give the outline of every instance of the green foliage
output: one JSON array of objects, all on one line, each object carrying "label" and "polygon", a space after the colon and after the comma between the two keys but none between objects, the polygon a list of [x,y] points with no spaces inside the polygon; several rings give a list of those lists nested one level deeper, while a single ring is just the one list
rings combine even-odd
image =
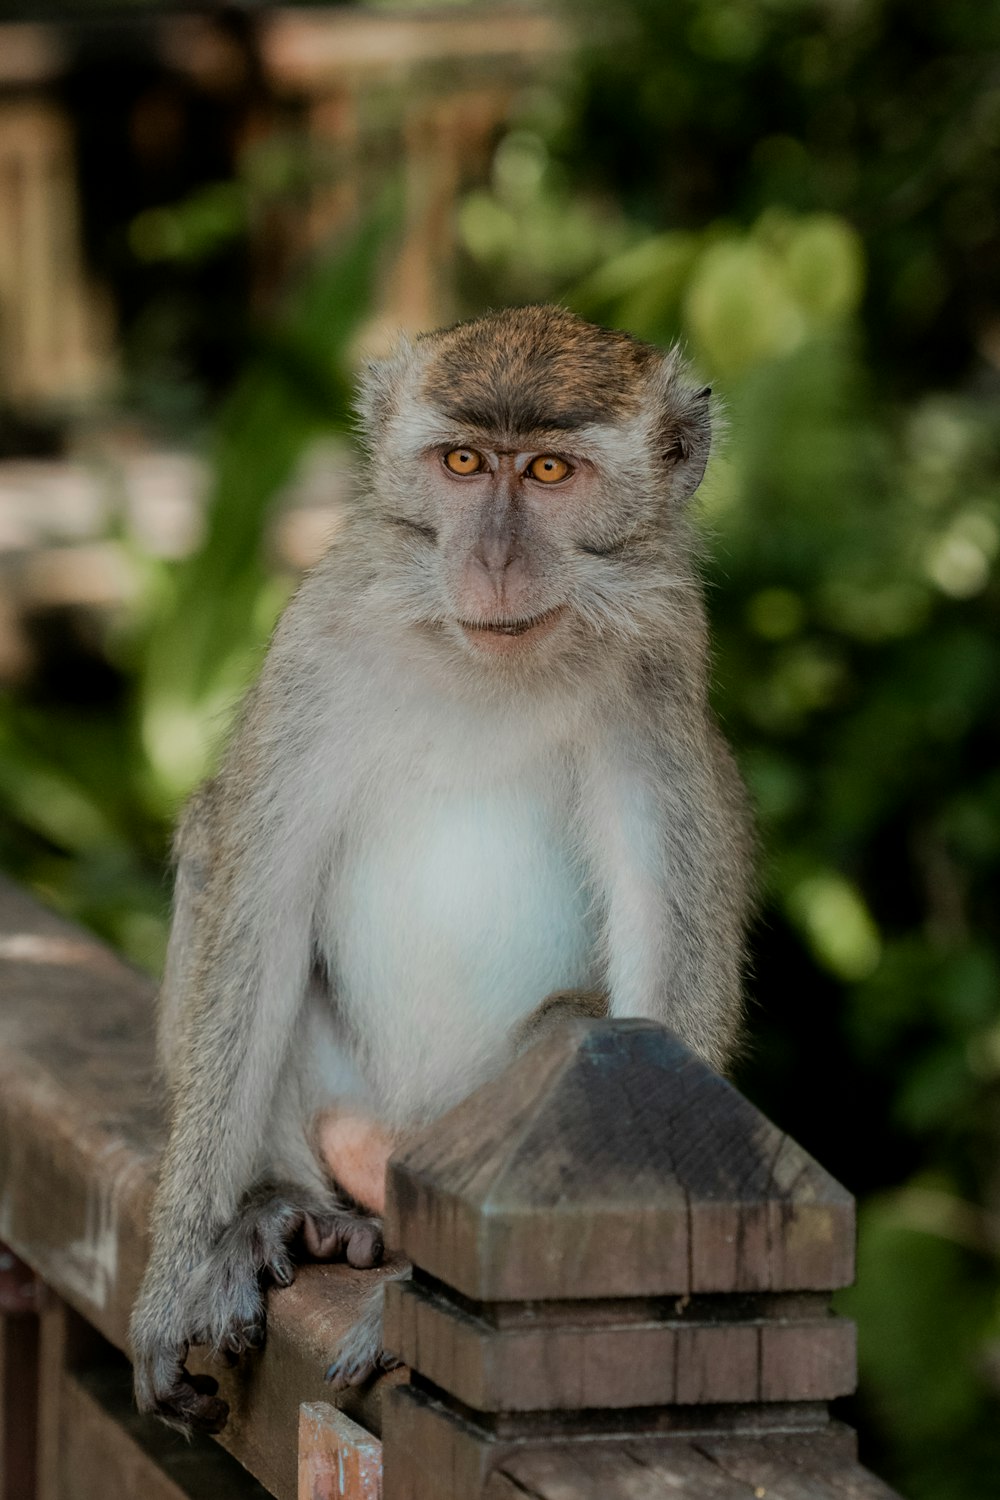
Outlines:
[{"label": "green foliage", "polygon": [[184,796],[210,769],[235,705],[250,681],[291,582],[274,575],[263,553],[263,532],[274,496],[291,475],[309,440],[322,433],[348,430],[350,419],[349,345],[371,304],[373,277],[388,224],[388,209],[377,215],[346,249],[319,262],[297,287],[274,326],[259,331],[256,351],[217,417],[211,451],[213,477],[204,540],[197,554],[178,564],[143,557],[127,535],[122,539],[143,584],[105,646],[116,686],[103,706],[53,701],[38,684],[0,700],[0,865],[26,879],[47,899],[94,927],[143,967],[158,971],[164,950],[168,891],[165,872],[170,825]]},{"label": "green foliage", "polygon": [[[573,89],[533,97],[515,133],[516,196],[504,171],[460,218],[473,294],[561,298],[588,316],[662,343],[678,339],[721,398],[725,431],[702,492],[719,710],[754,791],[765,854],[750,1047],[739,1082],[862,1197],[859,1287],[844,1301],[859,1319],[863,1382],[856,1410],[866,1454],[912,1500],[977,1500],[993,1486],[997,1463],[1000,1080],[1000,825],[996,735],[1000,722],[1000,440],[996,378],[977,351],[992,348],[1000,298],[1000,161],[994,148],[1000,103],[994,64],[1000,9],[870,2],[836,8],[799,0],[638,0],[590,19],[599,39]],[[531,226],[530,256],[520,254],[522,226]]]},{"label": "green foliage", "polygon": [[305,281],[278,328],[260,332],[258,352],[229,399],[217,422],[213,458],[214,484],[208,507],[208,527],[203,546],[186,564],[170,573],[167,597],[159,596],[155,621],[148,623],[136,653],[138,729],[153,778],[152,791],[172,807],[210,768],[219,721],[247,684],[282,601],[282,590],[274,588],[261,547],[262,528],[274,496],[289,479],[308,442],[323,432],[349,428],[351,393],[345,352],[370,299],[374,253],[386,226],[375,220],[342,255],[320,262]]}]

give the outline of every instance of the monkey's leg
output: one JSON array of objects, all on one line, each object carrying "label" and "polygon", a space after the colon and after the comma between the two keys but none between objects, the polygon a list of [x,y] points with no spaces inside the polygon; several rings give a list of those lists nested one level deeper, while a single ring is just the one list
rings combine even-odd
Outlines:
[{"label": "monkey's leg", "polygon": [[[190,1375],[183,1365],[191,1345],[205,1345],[229,1357],[261,1341],[265,1319],[264,1284],[287,1281],[292,1268],[291,1245],[321,1259],[343,1258],[361,1268],[377,1264],[382,1248],[380,1226],[336,1193],[309,1146],[308,1120],[337,1087],[352,1085],[349,1070],[331,1038],[318,1034],[316,1017],[329,1019],[329,1000],[306,975],[295,1016],[285,1018],[287,1042],[271,1038],[283,1061],[263,1083],[234,1068],[240,1049],[224,1046],[227,1033],[203,1022],[195,1048],[180,1047],[174,1055],[184,1067],[198,1060],[197,1079],[174,1073],[175,1122],[162,1173],[155,1220],[153,1253],[132,1320],[132,1341],[139,1410],[154,1412],[175,1426],[218,1432],[229,1413],[208,1377]],[[255,1048],[267,1042],[252,1031],[265,1021],[259,1009],[240,1021]],[[219,1096],[236,1104],[235,1119],[218,1102]],[[269,1066],[264,1058],[256,1070],[258,1079]],[[196,1111],[196,1132],[188,1121]]]}]

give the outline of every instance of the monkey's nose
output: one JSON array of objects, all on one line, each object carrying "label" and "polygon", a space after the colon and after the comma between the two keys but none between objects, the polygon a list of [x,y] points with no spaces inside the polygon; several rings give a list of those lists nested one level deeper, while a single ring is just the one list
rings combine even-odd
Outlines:
[{"label": "monkey's nose", "polygon": [[501,533],[482,537],[473,549],[472,558],[492,580],[500,579],[520,557],[520,549],[512,533]]}]

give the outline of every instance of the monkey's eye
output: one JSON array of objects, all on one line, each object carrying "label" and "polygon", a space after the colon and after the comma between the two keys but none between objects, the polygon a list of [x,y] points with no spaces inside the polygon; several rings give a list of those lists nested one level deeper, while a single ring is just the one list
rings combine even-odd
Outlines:
[{"label": "monkey's eye", "polygon": [[483,467],[484,461],[481,454],[474,450],[463,448],[457,448],[445,454],[444,463],[451,472],[458,475],[468,475],[476,473]]},{"label": "monkey's eye", "polygon": [[569,464],[554,455],[542,455],[532,460],[526,471],[528,475],[539,482],[551,484],[559,482],[571,472]]}]

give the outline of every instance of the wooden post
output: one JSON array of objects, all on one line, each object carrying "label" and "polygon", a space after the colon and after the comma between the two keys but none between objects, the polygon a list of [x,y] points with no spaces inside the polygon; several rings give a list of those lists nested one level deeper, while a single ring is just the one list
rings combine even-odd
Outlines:
[{"label": "wooden post", "polygon": [[[405,1147],[389,1168],[388,1236],[414,1262],[414,1280],[389,1287],[386,1342],[411,1368],[410,1383],[392,1391],[384,1414],[385,1500],[474,1500],[477,1496],[549,1492],[518,1485],[517,1463],[564,1474],[552,1494],[632,1494],[637,1465],[684,1478],[689,1495],[755,1493],[733,1485],[731,1442],[750,1443],[762,1462],[780,1466],[771,1439],[794,1440],[798,1474],[804,1460],[865,1475],[853,1461],[853,1435],[829,1419],[826,1402],[855,1388],[854,1324],[829,1314],[828,1294],[854,1277],[854,1207],[852,1197],[800,1148],[662,1027],[643,1022],[580,1023],[554,1034]],[[628,1442],[631,1479],[618,1491],[609,1479]],[[717,1477],[706,1487],[690,1481],[691,1466]],[[604,1478],[587,1486],[579,1476],[589,1472]]]},{"label": "wooden post", "polygon": [[380,1441],[337,1408],[327,1402],[302,1403],[299,1414],[298,1481],[298,1500],[381,1500],[382,1455]]},{"label": "wooden post", "polygon": [[36,1488],[36,1441],[39,1325],[38,1320],[39,1285],[31,1269],[4,1246],[0,1244],[0,1500],[34,1500]]}]

